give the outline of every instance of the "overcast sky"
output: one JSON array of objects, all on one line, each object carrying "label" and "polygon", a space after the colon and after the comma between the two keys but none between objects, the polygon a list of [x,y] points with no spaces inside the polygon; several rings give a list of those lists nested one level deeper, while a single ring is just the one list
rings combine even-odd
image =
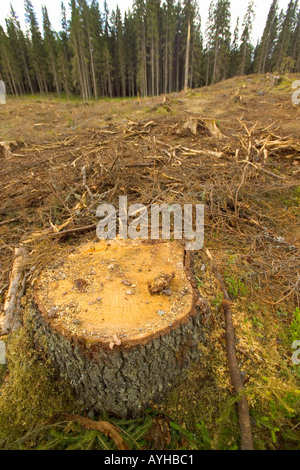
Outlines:
[{"label": "overcast sky", "polygon": [[[61,0],[31,0],[37,14],[40,25],[42,25],[41,16],[41,6],[46,5],[53,28],[58,32],[60,29],[60,8]],[[268,13],[272,0],[256,0],[256,15],[252,37],[255,43],[262,35]],[[5,27],[5,18],[9,14],[10,4],[11,2],[19,17],[22,26],[25,30],[24,15],[24,0],[0,0],[0,24]],[[240,22],[241,24],[246,11],[248,3],[248,0],[231,0],[232,26],[232,32],[235,26],[237,17],[240,16]],[[202,30],[204,33],[210,0],[198,0],[199,8],[202,20]],[[132,0],[107,0],[110,11],[118,5],[122,11],[124,11],[133,4]],[[286,10],[289,0],[279,0],[280,8]],[[68,10],[68,0],[63,0]],[[102,0],[98,1],[102,6]]]}]

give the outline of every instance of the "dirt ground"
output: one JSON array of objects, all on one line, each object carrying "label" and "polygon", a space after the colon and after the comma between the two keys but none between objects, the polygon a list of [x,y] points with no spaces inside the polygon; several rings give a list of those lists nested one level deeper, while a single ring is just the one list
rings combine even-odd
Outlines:
[{"label": "dirt ground", "polygon": [[[229,80],[210,87],[161,97],[84,103],[75,100],[67,102],[47,97],[8,99],[7,105],[0,108],[0,141],[9,142],[0,148],[0,267],[0,299],[4,302],[15,248],[21,243],[27,245],[30,253],[28,284],[34,282],[40,269],[68,246],[95,240],[96,208],[103,201],[118,205],[118,195],[128,195],[128,203],[205,204],[205,245],[211,252],[223,276],[232,299],[238,359],[248,393],[256,449],[295,448],[300,445],[299,403],[295,398],[299,393],[300,368],[292,364],[292,331],[298,328],[296,318],[300,292],[299,221],[300,186],[299,176],[300,154],[300,107],[292,103],[292,83],[300,76],[285,76],[275,88],[268,76],[251,76]],[[197,277],[201,296],[208,301],[211,311],[211,336],[201,370],[195,366],[185,386],[178,387],[158,409],[176,423],[185,448],[235,448],[238,442],[231,383],[226,358],[221,289],[214,277],[207,256],[201,251],[196,253]]]}]

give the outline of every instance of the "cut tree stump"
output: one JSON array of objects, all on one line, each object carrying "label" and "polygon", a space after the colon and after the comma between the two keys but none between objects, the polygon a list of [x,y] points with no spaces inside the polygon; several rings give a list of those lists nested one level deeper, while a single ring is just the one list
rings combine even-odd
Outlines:
[{"label": "cut tree stump", "polygon": [[42,272],[35,285],[31,313],[31,320],[37,344],[45,350],[64,378],[70,382],[79,398],[83,401],[87,409],[96,412],[107,412],[122,418],[139,416],[145,407],[164,396],[171,388],[179,377],[183,377],[192,362],[199,360],[207,328],[198,295],[198,289],[193,277],[192,257],[179,242],[130,240],[113,240],[84,245]]}]

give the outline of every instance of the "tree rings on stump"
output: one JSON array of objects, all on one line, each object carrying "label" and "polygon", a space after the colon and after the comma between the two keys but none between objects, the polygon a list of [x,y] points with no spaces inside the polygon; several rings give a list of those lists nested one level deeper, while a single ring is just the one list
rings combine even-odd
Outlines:
[{"label": "tree rings on stump", "polygon": [[36,338],[59,370],[61,375],[71,383],[77,395],[84,403],[87,409],[97,412],[105,411],[119,417],[136,417],[151,403],[165,395],[177,379],[185,373],[191,362],[198,360],[201,354],[201,345],[205,341],[201,310],[197,306],[197,288],[193,276],[192,256],[178,241],[116,240],[85,244],[43,271],[35,284],[32,320]]}]

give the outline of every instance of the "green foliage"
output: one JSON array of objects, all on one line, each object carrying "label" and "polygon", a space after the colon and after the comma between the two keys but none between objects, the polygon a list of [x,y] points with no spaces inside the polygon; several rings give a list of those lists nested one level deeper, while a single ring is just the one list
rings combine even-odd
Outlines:
[{"label": "green foliage", "polygon": [[264,377],[265,386],[260,387],[254,391],[257,402],[256,406],[252,411],[252,415],[257,427],[261,429],[260,438],[256,440],[259,448],[266,449],[296,449],[300,450],[300,431],[297,426],[300,416],[300,391],[296,389],[290,389],[280,386],[270,379]]},{"label": "green foliage", "polygon": [[188,444],[190,450],[210,450],[212,445],[210,434],[202,420],[201,422],[196,424],[197,430],[199,431],[197,435],[189,431],[178,424],[170,421],[170,427],[174,430],[177,435],[177,439],[180,440],[180,435],[184,436],[184,437]]},{"label": "green foliage", "polygon": [[[211,1],[204,41],[201,29],[201,18],[196,0],[187,0],[183,2],[155,0],[133,0],[131,8],[122,15],[118,6],[110,13],[106,1],[101,8],[97,0],[70,0],[68,16],[63,2],[61,9],[61,31],[55,32],[52,28],[46,7],[42,8],[43,23],[42,32],[31,0],[25,0],[25,21],[29,34],[22,31],[20,22],[12,7],[6,22],[6,29],[0,27],[0,76],[6,81],[8,92],[17,96],[24,94],[41,94],[54,93],[59,97],[70,99],[75,93],[86,101],[103,97],[146,96],[177,92],[187,86],[191,89],[217,82],[234,76],[252,73],[253,69],[258,73],[275,72],[300,72],[300,14],[297,0],[290,1],[285,13],[278,13],[278,0],[273,0],[262,37],[254,51],[251,37],[254,15],[254,1],[250,0],[240,31],[238,22],[231,41],[231,8],[229,0]],[[189,47],[187,41],[189,23],[190,27]],[[164,114],[164,107],[157,112]]]},{"label": "green foliage", "polygon": [[300,207],[300,186],[297,186],[290,191],[283,197],[281,199],[288,208],[295,208],[295,209]]},{"label": "green foliage", "polygon": [[297,307],[293,313],[293,319],[290,328],[290,330],[292,341],[295,341],[300,340],[300,309]]},{"label": "green foliage", "polygon": [[247,295],[248,291],[246,285],[242,282],[240,278],[237,279],[234,275],[226,275],[225,280],[228,290],[229,295],[234,298],[238,298],[239,296],[244,297]]},{"label": "green foliage", "polygon": [[1,386],[4,381],[6,370],[6,365],[0,364],[0,388]]},{"label": "green foliage", "polygon": [[223,301],[223,297],[224,297],[222,292],[220,292],[217,297],[214,298],[211,303],[212,303],[212,305],[216,308],[217,312],[219,311],[222,305]]},{"label": "green foliage", "polygon": [[196,281],[197,279],[197,284],[199,290],[203,285],[204,285],[202,280],[200,279],[196,276],[195,277]]},{"label": "green foliage", "polygon": [[297,205],[295,206],[300,207],[300,186],[296,186],[298,187],[294,188],[292,198],[293,196],[293,201],[294,205]]},{"label": "green foliage", "polygon": [[[60,422],[49,425],[38,427],[10,444],[10,449],[25,449],[29,447],[35,450],[116,450],[117,448],[115,443],[111,438],[96,430],[86,430],[74,421],[68,422]],[[144,438],[152,423],[152,417],[147,415],[143,418],[134,420],[109,420],[118,428],[120,435],[132,450],[140,450],[146,447],[147,443]]]}]

